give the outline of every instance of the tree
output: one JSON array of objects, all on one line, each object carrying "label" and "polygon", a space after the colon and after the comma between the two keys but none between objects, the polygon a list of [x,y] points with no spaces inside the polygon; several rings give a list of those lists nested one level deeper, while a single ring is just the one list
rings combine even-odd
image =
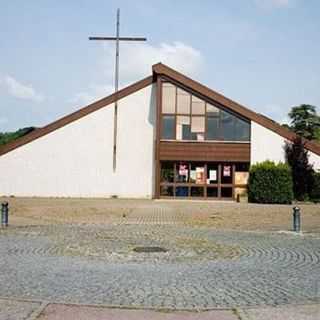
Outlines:
[{"label": "tree", "polygon": [[33,127],[26,127],[28,128],[23,128],[18,130],[14,132],[7,132],[1,133],[0,131],[0,146],[6,144],[23,136],[36,129]]},{"label": "tree", "polygon": [[313,187],[313,183],[314,171],[312,165],[309,164],[308,155],[308,151],[305,149],[303,141],[301,137],[297,136],[295,140],[291,143],[286,143],[285,148],[286,158],[287,162],[291,168],[292,172],[293,186],[293,190],[295,199],[300,201],[307,200],[308,196],[311,192]]},{"label": "tree", "polygon": [[312,140],[316,139],[320,141],[320,118],[317,114],[315,106],[310,105],[306,104],[303,104],[298,106],[293,107],[288,114],[291,120],[291,129],[301,136],[307,139]]}]

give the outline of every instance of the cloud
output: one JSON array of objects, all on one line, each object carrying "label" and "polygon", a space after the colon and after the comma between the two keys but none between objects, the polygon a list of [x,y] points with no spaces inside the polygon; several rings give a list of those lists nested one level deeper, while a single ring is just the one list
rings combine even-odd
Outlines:
[{"label": "cloud", "polygon": [[254,0],[255,4],[264,9],[281,8],[286,8],[290,7],[294,4],[295,0]]},{"label": "cloud", "polygon": [[[126,86],[131,83],[139,80],[151,74],[153,64],[160,62],[167,64],[167,65],[192,77],[197,77],[200,73],[203,67],[204,59],[200,51],[192,47],[181,42],[175,42],[171,44],[163,43],[157,45],[153,45],[146,43],[120,43],[120,66],[119,70],[120,78],[120,88]],[[94,84],[90,85],[87,91],[77,93],[68,102],[79,104],[86,104],[92,102],[109,94],[114,91],[115,46],[111,42],[103,45],[103,57],[101,62],[102,70],[105,70],[104,74],[105,82],[101,84]]]},{"label": "cloud", "polygon": [[36,102],[41,102],[44,100],[44,96],[41,94],[37,93],[33,86],[24,84],[21,83],[14,78],[10,76],[6,76],[1,79],[0,80],[0,86],[4,87],[8,94],[16,98],[26,100],[30,100]]},{"label": "cloud", "polygon": [[[131,82],[151,74],[151,68],[153,64],[161,62],[173,68],[191,76],[197,76],[200,72],[203,66],[203,57],[198,50],[181,42],[175,42],[172,44],[163,43],[154,46],[147,43],[126,43],[120,44],[120,78],[123,83]],[[114,46],[111,44],[104,44],[105,58],[105,64],[106,70],[114,70]],[[113,72],[108,72],[107,75],[113,79]]]}]

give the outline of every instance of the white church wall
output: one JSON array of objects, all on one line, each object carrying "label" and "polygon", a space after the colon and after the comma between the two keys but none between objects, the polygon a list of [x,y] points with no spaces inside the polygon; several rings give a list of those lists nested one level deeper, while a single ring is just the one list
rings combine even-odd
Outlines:
[{"label": "white church wall", "polygon": [[[285,153],[284,148],[286,139],[274,132],[260,125],[253,121],[251,121],[251,164],[253,164],[267,160],[270,160],[276,162],[285,162]],[[320,169],[320,157],[313,152],[309,151],[309,161],[313,164],[315,169],[318,170]]]},{"label": "white church wall", "polygon": [[153,150],[154,136],[154,115],[155,103],[153,86],[149,86],[120,100],[118,104],[118,165],[115,174],[112,168],[113,132],[113,105],[107,106],[44,136],[1,156],[0,157],[0,170],[1,174],[0,189],[0,195],[31,196],[82,197],[107,197],[114,195],[121,197],[151,197],[153,188],[153,164],[154,154]]}]

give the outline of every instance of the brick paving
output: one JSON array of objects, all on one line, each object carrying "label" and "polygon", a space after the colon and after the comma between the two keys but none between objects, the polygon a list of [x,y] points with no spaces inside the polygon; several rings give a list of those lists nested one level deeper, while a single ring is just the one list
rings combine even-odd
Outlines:
[{"label": "brick paving", "polygon": [[[0,296],[24,298],[54,302],[91,304],[124,307],[155,308],[165,308],[173,310],[204,310],[212,308],[225,308],[318,302],[320,298],[320,239],[316,236],[296,236],[289,234],[228,231],[162,224],[123,224],[91,225],[66,224],[14,227],[0,231]],[[167,253],[135,253],[132,248],[151,245],[167,248]]]}]

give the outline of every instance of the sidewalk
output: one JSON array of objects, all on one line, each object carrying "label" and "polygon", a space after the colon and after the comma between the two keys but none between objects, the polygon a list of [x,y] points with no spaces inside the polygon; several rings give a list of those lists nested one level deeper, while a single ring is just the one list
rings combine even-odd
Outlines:
[{"label": "sidewalk", "polygon": [[185,312],[159,311],[135,309],[117,309],[94,306],[56,304],[16,300],[0,299],[0,320],[101,320],[138,320],[142,319],[159,320],[255,320],[320,320],[320,304],[291,306],[271,307],[240,309],[230,310],[214,310],[203,312]]}]

